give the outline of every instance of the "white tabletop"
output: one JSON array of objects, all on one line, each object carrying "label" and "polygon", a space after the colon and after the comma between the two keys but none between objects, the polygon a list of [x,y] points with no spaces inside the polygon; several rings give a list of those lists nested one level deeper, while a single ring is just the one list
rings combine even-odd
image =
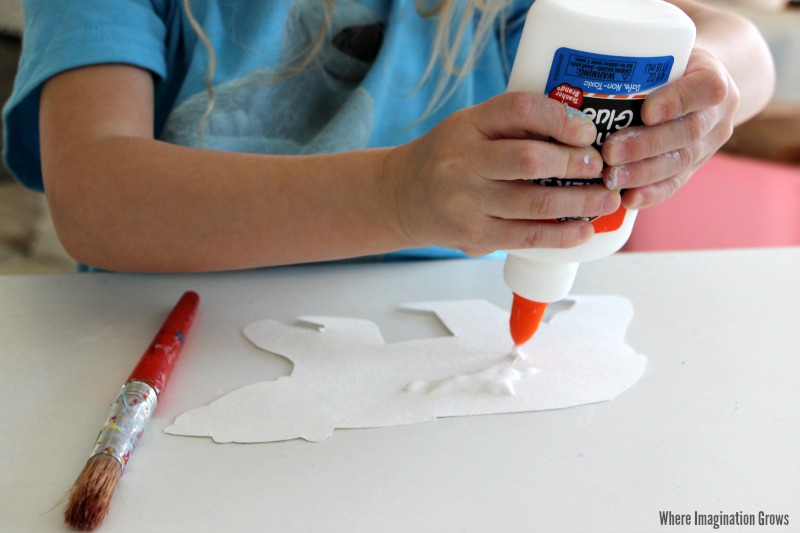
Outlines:
[{"label": "white tabletop", "polygon": [[483,298],[508,309],[510,296],[502,280],[502,261],[484,260],[295,267],[216,275],[154,276],[113,274],[0,278],[0,530],[18,533],[63,531],[61,499],[79,473],[120,386],[183,290],[194,289],[201,295],[201,307],[183,353],[152,422],[130,460],[101,531],[460,532],[611,532],[710,531],[712,527],[661,527],[659,511],[689,514],[789,515],[789,527],[721,527],[722,531],[800,531],[800,312],[800,248],[653,254],[621,254],[581,266],[574,294],[623,294],[636,306],[627,342],[650,360],[641,381],[614,401],[557,411],[445,419],[433,423],[380,429],[337,431],[324,443],[216,444],[209,439],[169,436],[162,431],[177,415],[239,387],[289,373],[289,363],[250,346],[240,332],[245,324],[264,318],[290,321],[307,314],[359,317],[377,321],[388,341],[446,334],[435,320],[396,311],[399,304],[432,299]]}]

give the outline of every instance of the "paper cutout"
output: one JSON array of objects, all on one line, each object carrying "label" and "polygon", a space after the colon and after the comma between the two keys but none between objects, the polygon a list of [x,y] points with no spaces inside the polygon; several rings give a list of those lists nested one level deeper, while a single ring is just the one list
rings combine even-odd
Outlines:
[{"label": "paper cutout", "polygon": [[444,301],[404,305],[404,309],[434,312],[454,336],[385,344],[377,326],[370,321],[329,317],[301,317],[302,321],[318,325],[318,330],[266,320],[245,326],[244,335],[259,348],[285,357],[295,363],[292,373],[277,380],[250,384],[223,396],[208,405],[183,413],[164,431],[174,435],[209,436],[219,443],[235,442],[244,443],[279,441],[300,438],[318,443],[329,437],[336,428],[367,428],[422,423],[441,417],[507,413],[563,408],[610,400],[631,387],[642,374],[647,360],[624,342],[625,332],[634,312],[630,300],[615,296],[585,296],[572,298],[575,305],[542,324],[534,338],[523,349],[526,360],[509,353],[508,312],[485,301]]}]

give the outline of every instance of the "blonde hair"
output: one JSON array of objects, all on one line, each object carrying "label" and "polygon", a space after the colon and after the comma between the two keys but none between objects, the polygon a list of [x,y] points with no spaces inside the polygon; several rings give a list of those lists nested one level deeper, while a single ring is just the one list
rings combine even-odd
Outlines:
[{"label": "blonde hair", "polygon": [[[426,116],[440,108],[456,89],[460,80],[474,68],[477,59],[484,48],[491,32],[498,26],[501,37],[500,41],[504,47],[505,26],[506,18],[501,16],[511,4],[511,0],[466,0],[457,25],[453,32],[453,22],[458,14],[459,4],[458,0],[438,0],[429,8],[423,8],[424,0],[415,0],[415,5],[420,16],[426,18],[438,16],[437,29],[429,61],[419,85],[430,78],[437,66],[441,67],[439,78],[436,81],[432,99],[423,116]],[[458,62],[462,54],[463,42],[472,23],[477,17],[477,22],[471,46],[463,60]],[[507,54],[503,52],[502,57],[506,58]],[[509,69],[509,65],[504,66]]]},{"label": "blonde hair", "polygon": [[[500,41],[504,47],[505,24],[506,20],[503,14],[511,4],[513,0],[415,0],[416,11],[423,18],[438,18],[437,27],[429,60],[423,75],[418,84],[418,88],[431,78],[439,66],[439,75],[434,85],[433,96],[420,120],[437,111],[456,90],[461,79],[471,71],[484,48],[492,31],[497,28],[501,36]],[[314,40],[298,57],[286,64],[280,66],[274,74],[275,81],[286,80],[308,68],[330,38],[331,19],[337,0],[324,0],[324,15],[320,29]],[[204,126],[213,110],[215,99],[213,80],[216,68],[216,54],[210,41],[192,12],[189,0],[182,1],[188,19],[210,57],[204,85],[208,94],[208,105],[199,125],[201,139]],[[471,45],[464,56],[463,44],[467,36],[471,36]],[[475,31],[471,35],[468,31],[476,18]],[[453,24],[460,11],[460,17],[457,24]],[[503,59],[508,55],[503,53]]]}]

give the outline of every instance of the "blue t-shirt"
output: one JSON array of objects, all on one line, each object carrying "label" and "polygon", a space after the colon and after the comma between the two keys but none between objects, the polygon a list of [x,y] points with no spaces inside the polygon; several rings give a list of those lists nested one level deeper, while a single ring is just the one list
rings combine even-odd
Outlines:
[{"label": "blue t-shirt", "polygon": [[[277,83],[274,74],[277,67],[301,56],[318,34],[324,11],[318,0],[192,0],[192,9],[218,57],[213,83],[216,101],[201,136],[198,129],[209,102],[205,82],[210,58],[178,0],[87,0],[77,1],[24,0],[25,25],[22,56],[13,93],[4,109],[4,157],[9,170],[27,187],[42,191],[38,124],[40,88],[47,79],[70,68],[101,63],[126,63],[152,71],[155,83],[155,137],[176,144],[251,153],[290,154],[326,153],[402,144],[421,135],[452,112],[483,101],[504,91],[525,15],[533,0],[516,0],[505,15],[505,32],[494,31],[473,69],[460,82],[451,96],[433,113],[420,120],[434,96],[437,73],[420,85],[429,62],[437,21],[418,16],[412,0],[338,0],[330,24],[329,39],[311,66],[297,75]],[[458,252],[438,248],[403,252],[402,256],[457,256]],[[470,46],[471,27],[463,44]]]}]

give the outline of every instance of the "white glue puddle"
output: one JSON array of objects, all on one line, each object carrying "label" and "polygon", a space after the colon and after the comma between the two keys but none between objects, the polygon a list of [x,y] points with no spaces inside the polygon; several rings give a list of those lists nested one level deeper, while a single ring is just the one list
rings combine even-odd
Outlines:
[{"label": "white glue puddle", "polygon": [[516,369],[514,364],[521,353],[516,348],[511,364],[497,365],[475,373],[456,375],[445,379],[432,381],[415,381],[408,384],[405,388],[406,392],[415,393],[433,394],[476,393],[484,393],[496,395],[516,395],[515,384],[538,373],[540,369],[530,368]]}]

